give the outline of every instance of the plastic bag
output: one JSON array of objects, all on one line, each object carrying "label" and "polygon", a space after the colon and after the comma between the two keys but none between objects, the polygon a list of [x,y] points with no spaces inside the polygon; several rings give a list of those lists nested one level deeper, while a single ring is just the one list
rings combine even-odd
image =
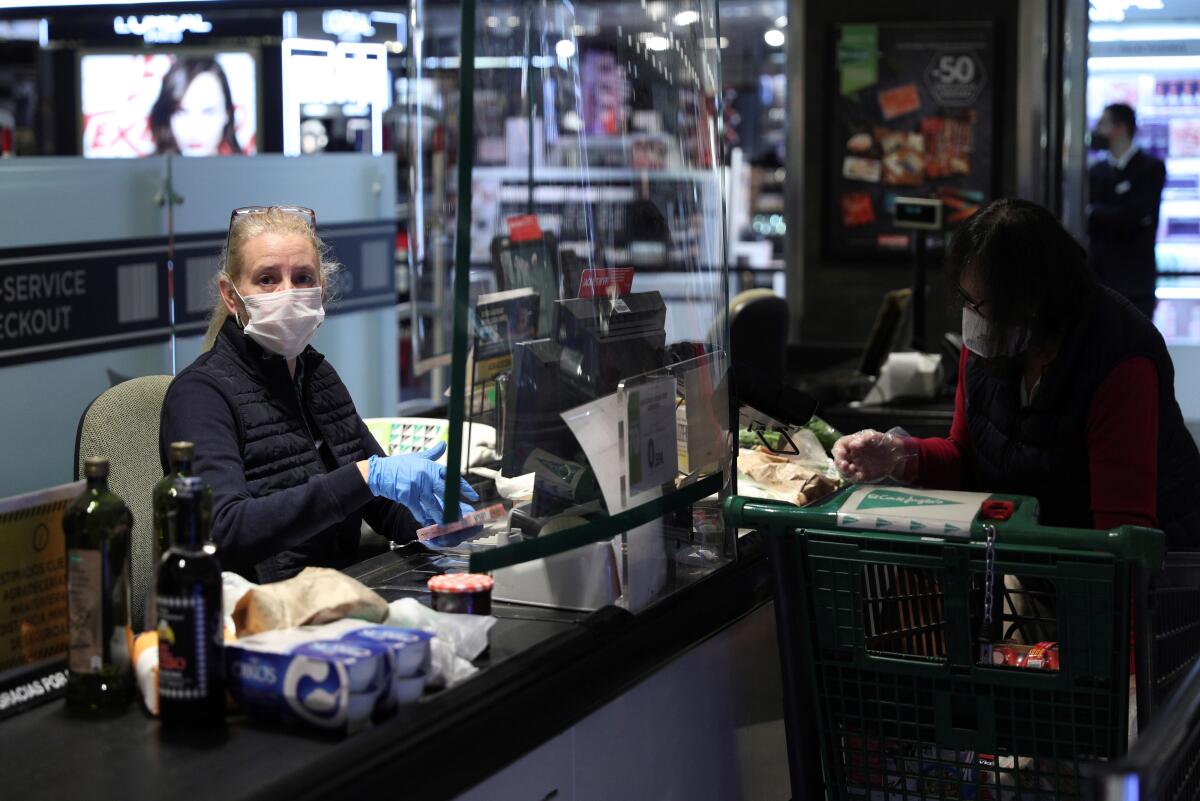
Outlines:
[{"label": "plastic bag", "polygon": [[415,598],[405,598],[390,603],[386,625],[421,629],[432,633],[451,644],[456,655],[467,660],[474,660],[488,647],[488,633],[497,620],[494,616],[455,614],[438,612],[422,605]]},{"label": "plastic bag", "polygon": [[431,686],[453,686],[479,671],[470,663],[487,648],[489,631],[496,621],[495,617],[489,616],[443,613],[427,608],[411,597],[389,603],[389,615],[387,625],[420,629],[435,634],[431,644],[431,667],[429,682]]}]

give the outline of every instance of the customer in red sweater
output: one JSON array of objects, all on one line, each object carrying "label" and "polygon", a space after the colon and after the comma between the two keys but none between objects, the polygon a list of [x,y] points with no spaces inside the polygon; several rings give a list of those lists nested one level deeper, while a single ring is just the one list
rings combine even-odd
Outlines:
[{"label": "customer in red sweater", "polygon": [[954,235],[947,247],[947,274],[962,299],[963,350],[952,426],[948,438],[918,439],[868,430],[839,439],[832,450],[839,470],[856,482],[889,479],[931,487],[1031,495],[1039,499],[1043,524],[1104,529],[1130,524],[1163,528],[1171,548],[1200,548],[1200,452],[1185,426],[1174,393],[1174,369],[1161,336],[1148,319],[1119,295],[1099,285],[1088,267],[1086,252],[1047,210],[1025,201],[999,200],[982,209]]}]

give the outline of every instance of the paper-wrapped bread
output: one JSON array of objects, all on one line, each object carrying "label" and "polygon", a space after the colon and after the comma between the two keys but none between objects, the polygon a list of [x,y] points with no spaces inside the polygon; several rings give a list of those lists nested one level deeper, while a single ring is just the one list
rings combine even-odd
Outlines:
[{"label": "paper-wrapped bread", "polygon": [[333,569],[309,567],[293,578],[280,582],[259,586],[245,593],[237,603],[232,614],[239,638],[265,631],[312,624],[322,624],[345,618],[355,618],[380,624],[388,617],[388,606],[383,598],[359,582]]},{"label": "paper-wrapped bread", "polygon": [[740,450],[737,466],[739,471],[757,483],[792,502],[802,506],[826,496],[837,488],[837,483],[825,475],[792,459],[761,450]]}]

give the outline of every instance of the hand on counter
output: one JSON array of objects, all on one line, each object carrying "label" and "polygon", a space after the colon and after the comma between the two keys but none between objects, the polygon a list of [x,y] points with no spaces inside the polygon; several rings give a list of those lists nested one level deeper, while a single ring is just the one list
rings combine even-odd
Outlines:
[{"label": "hand on counter", "polygon": [[[407,507],[423,526],[441,522],[444,502],[446,468],[435,461],[445,452],[446,442],[441,442],[422,453],[382,457],[373,455],[366,461],[366,478],[368,486],[374,495],[388,498]],[[464,479],[460,478],[460,496],[466,500],[479,501],[479,496]],[[463,512],[473,511],[469,505],[462,504]]]},{"label": "hand on counter", "polygon": [[918,448],[913,438],[869,429],[839,438],[832,449],[835,466],[844,477],[856,482],[869,482],[889,478],[905,483],[915,482],[917,474]]}]

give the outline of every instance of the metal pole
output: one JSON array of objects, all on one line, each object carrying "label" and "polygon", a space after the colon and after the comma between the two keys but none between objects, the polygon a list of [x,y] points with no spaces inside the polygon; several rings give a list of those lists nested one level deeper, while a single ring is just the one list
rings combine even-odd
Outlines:
[{"label": "metal pole", "polygon": [[926,262],[927,246],[926,235],[924,231],[915,231],[913,235],[914,239],[913,251],[912,308],[912,335],[911,344],[914,351],[922,352],[926,350]]},{"label": "metal pole", "polygon": [[467,345],[469,316],[469,285],[473,156],[475,147],[473,114],[475,67],[476,4],[474,0],[466,0],[462,6],[461,27],[460,92],[457,191],[457,219],[455,245],[452,354],[451,369],[451,389],[446,474],[444,523],[456,522],[460,517],[459,502],[459,478],[463,452]]}]

